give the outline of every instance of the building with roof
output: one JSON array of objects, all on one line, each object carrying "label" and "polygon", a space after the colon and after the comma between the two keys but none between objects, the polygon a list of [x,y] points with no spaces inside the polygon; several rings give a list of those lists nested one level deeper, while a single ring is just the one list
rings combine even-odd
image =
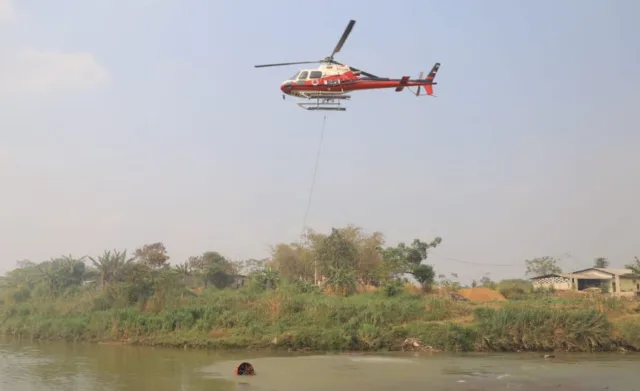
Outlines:
[{"label": "building with roof", "polygon": [[593,267],[586,269],[580,270],[570,273],[566,273],[550,274],[531,278],[535,290],[536,289],[544,288],[558,290],[570,290],[581,291],[591,288],[599,288],[604,290],[614,296],[640,296],[640,275],[634,274],[632,270],[628,269],[598,268]]}]

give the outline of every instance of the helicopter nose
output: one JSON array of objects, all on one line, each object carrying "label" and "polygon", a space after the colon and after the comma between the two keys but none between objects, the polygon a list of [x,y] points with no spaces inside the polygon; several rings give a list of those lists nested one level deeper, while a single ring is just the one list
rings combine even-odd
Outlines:
[{"label": "helicopter nose", "polygon": [[282,92],[287,94],[291,91],[292,85],[290,82],[284,82],[280,87],[280,88]]}]

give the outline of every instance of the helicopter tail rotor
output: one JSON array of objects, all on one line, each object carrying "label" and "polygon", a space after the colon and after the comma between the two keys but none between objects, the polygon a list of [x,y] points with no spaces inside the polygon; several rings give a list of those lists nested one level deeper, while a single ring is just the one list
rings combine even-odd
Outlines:
[{"label": "helicopter tail rotor", "polygon": [[[423,78],[424,72],[420,72],[417,81],[425,82],[426,84],[418,85],[415,93],[412,89],[408,88],[416,97],[423,96],[430,96],[435,97],[434,92],[434,88],[433,86],[437,84],[434,80],[436,76],[438,70],[440,66],[440,63],[436,63],[432,68],[427,77]],[[425,93],[421,94],[422,89],[424,86]]]},{"label": "helicopter tail rotor", "polygon": [[427,94],[433,96],[434,93],[433,88],[434,80],[439,69],[440,65],[440,63],[435,63],[430,72],[425,79],[426,80],[433,84],[428,84],[424,86]]}]

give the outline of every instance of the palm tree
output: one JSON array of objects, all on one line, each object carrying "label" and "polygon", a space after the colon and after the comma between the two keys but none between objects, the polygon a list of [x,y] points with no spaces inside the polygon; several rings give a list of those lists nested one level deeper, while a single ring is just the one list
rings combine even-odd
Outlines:
[{"label": "palm tree", "polygon": [[96,259],[92,257],[89,258],[98,271],[99,281],[100,288],[104,288],[107,284],[120,279],[126,266],[132,263],[135,259],[135,257],[127,258],[127,253],[125,249],[122,253],[116,250],[111,251],[106,249],[103,254]]},{"label": "palm tree", "polygon": [[187,285],[186,284],[187,278],[192,275],[192,270],[191,266],[188,261],[174,266],[173,271],[181,277],[183,284]]},{"label": "palm tree", "polygon": [[351,268],[340,268],[332,266],[328,266],[328,275],[325,284],[331,288],[331,290],[341,295],[346,296],[356,291],[356,280],[357,278],[355,270]]}]

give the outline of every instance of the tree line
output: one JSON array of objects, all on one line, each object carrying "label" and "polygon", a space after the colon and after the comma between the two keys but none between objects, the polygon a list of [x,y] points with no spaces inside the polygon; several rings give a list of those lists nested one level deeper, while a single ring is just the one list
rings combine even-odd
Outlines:
[{"label": "tree line", "polygon": [[[302,292],[318,289],[318,284],[338,295],[349,295],[355,292],[359,284],[384,288],[390,296],[408,282],[407,276],[412,276],[427,292],[434,286],[436,278],[434,267],[426,263],[429,251],[442,243],[442,237],[435,237],[429,242],[416,238],[409,244],[402,242],[392,246],[387,245],[381,232],[365,233],[360,227],[350,226],[334,228],[327,235],[309,229],[298,243],[280,243],[274,246],[270,258],[257,260],[232,261],[216,251],[208,251],[173,266],[169,264],[170,258],[164,244],[160,242],[142,245],[131,256],[126,251],[108,250],[96,257],[77,257],[67,255],[36,263],[27,260],[18,262],[17,268],[0,277],[0,289],[9,300],[19,302],[35,297],[60,297],[88,290],[99,292],[107,307],[115,304],[128,305],[145,302],[151,297],[183,296],[211,287],[222,289],[247,283],[257,290],[273,289],[284,283],[294,284]],[[545,256],[525,261],[527,276],[535,276],[562,272],[557,258]],[[461,288],[455,272],[449,278],[443,274],[438,275],[440,287],[452,289]],[[490,279],[487,272],[480,282],[473,280],[472,287],[483,286],[495,289],[499,285]],[[600,256],[594,260],[594,267],[607,267],[610,261]],[[640,275],[640,261],[637,257],[628,267]],[[521,292],[527,282],[523,280],[505,280],[520,287]]]},{"label": "tree line", "polygon": [[168,251],[162,242],[145,244],[130,255],[127,251],[108,250],[96,257],[77,257],[66,255],[38,263],[27,260],[18,262],[17,268],[0,277],[0,288],[17,302],[36,296],[57,297],[75,294],[80,291],[93,290],[100,292],[110,305],[119,300],[123,305],[143,302],[153,295],[165,296],[171,293],[182,295],[210,287],[222,289],[245,283],[244,274],[249,277],[249,282],[257,289],[273,289],[285,280],[299,285],[304,290],[313,289],[319,282],[337,294],[346,295],[354,293],[358,284],[400,286],[409,274],[427,290],[433,285],[435,277],[434,267],[424,263],[428,256],[428,250],[439,245],[443,239],[437,237],[428,242],[415,238],[410,244],[400,243],[394,246],[386,246],[383,234],[379,232],[368,234],[358,227],[333,228],[327,235],[309,229],[300,243],[280,243],[272,247],[271,258],[259,260],[232,261],[216,251],[208,251],[171,266]]},{"label": "tree line", "polygon": [[[563,272],[558,259],[554,257],[546,256],[527,260],[525,261],[526,269],[525,275],[533,277],[554,274],[559,274]],[[608,268],[610,265],[610,261],[605,257],[596,257],[593,262],[593,268]],[[625,268],[632,270],[633,273],[640,275],[640,259],[636,256],[633,261],[625,265]]]}]

